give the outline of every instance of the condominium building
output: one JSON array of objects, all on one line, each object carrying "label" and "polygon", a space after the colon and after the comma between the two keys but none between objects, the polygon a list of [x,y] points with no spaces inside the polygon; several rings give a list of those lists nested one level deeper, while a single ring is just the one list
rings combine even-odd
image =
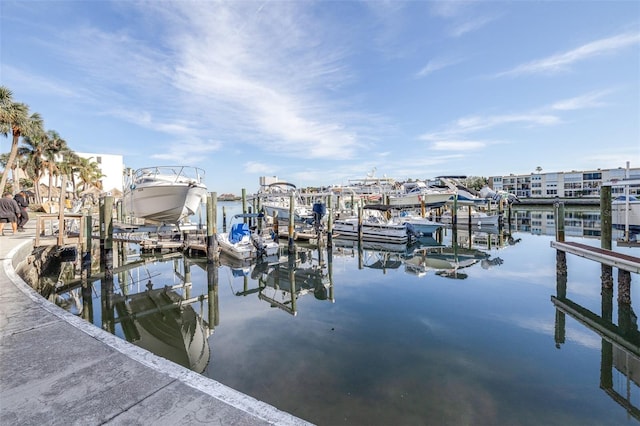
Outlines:
[{"label": "condominium building", "polygon": [[[493,176],[489,178],[489,186],[496,191],[502,190],[514,194],[520,198],[551,198],[555,197],[568,198],[596,198],[600,196],[600,188],[603,183],[615,180],[630,179],[640,179],[640,168],[619,168],[615,169],[603,169],[580,171],[544,173],[535,173],[523,175]],[[612,193],[614,197],[624,193],[624,186],[612,186]],[[629,195],[640,196],[640,187],[629,187]]]}]

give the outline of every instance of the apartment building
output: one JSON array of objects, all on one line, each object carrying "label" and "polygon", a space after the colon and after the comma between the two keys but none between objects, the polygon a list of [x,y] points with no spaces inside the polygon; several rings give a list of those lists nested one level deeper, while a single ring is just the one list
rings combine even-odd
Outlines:
[{"label": "apartment building", "polygon": [[[543,173],[535,173],[523,175],[493,176],[489,178],[489,186],[497,191],[502,190],[514,194],[520,198],[551,198],[555,197],[568,198],[596,198],[600,196],[600,189],[603,182],[626,179],[627,173],[629,179],[640,179],[640,168],[618,168],[616,169],[603,169],[580,171]],[[624,193],[624,188],[620,186],[614,186],[611,193],[614,197]],[[630,195],[640,196],[640,187],[631,187],[629,191]]]}]

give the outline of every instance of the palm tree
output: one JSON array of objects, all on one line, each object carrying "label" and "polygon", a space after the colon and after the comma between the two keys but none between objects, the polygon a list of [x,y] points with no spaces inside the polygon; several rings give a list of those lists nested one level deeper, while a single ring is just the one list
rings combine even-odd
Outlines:
[{"label": "palm tree", "polygon": [[10,153],[0,180],[0,190],[4,191],[8,178],[8,171],[13,169],[18,149],[18,144],[19,140],[22,135],[32,135],[41,132],[43,127],[43,123],[39,114],[35,113],[29,115],[29,109],[26,104],[14,102],[12,92],[4,86],[0,86],[0,132],[7,138],[10,131],[12,134],[12,143]]},{"label": "palm tree", "polygon": [[[72,151],[70,151],[65,140],[61,138],[57,132],[53,130],[46,131],[45,141],[43,149],[44,166],[46,166],[49,180],[48,198],[49,202],[52,198],[53,182],[54,177],[60,176],[60,171],[57,163],[62,155],[63,159],[65,155]],[[61,191],[66,190],[63,187]]]},{"label": "palm tree", "polygon": [[79,163],[77,172],[81,181],[83,185],[82,191],[88,190],[92,186],[102,190],[102,185],[101,178],[105,176],[100,169],[97,162],[91,160],[92,157],[88,159],[84,158],[79,158]]}]

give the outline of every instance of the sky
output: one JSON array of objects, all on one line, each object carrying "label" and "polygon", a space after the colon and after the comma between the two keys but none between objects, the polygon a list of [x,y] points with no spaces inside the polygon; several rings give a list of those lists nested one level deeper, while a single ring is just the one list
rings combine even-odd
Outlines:
[{"label": "sky", "polygon": [[[12,90],[14,101],[25,103],[43,117],[45,129],[57,131],[74,151],[123,155],[126,168],[180,164],[204,168],[208,190],[220,193],[257,192],[260,176],[274,176],[302,187],[343,184],[370,175],[400,180],[427,179],[442,175],[491,176],[563,171],[640,166],[640,1],[210,1],[65,1],[1,0],[0,5],[0,84]],[[11,139],[0,137],[0,152],[9,152]]]}]

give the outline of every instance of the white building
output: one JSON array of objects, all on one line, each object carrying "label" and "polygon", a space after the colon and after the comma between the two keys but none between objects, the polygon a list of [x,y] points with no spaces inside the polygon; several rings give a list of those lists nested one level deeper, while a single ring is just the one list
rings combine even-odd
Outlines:
[{"label": "white building", "polygon": [[107,192],[116,189],[122,192],[123,190],[123,183],[124,163],[122,155],[87,153],[75,152],[80,157],[85,158],[97,163],[99,168],[104,176],[101,179],[103,191]]},{"label": "white building", "polygon": [[[628,179],[640,179],[640,168],[618,168],[616,169],[604,169],[564,172],[540,173],[521,175],[495,176],[489,178],[489,186],[496,190],[503,190],[522,198],[552,198],[556,197],[567,198],[600,198],[600,188],[603,182],[625,179],[628,174]],[[612,196],[623,194],[625,188],[613,186],[612,191]],[[630,187],[630,195],[640,195],[640,187]]]}]

